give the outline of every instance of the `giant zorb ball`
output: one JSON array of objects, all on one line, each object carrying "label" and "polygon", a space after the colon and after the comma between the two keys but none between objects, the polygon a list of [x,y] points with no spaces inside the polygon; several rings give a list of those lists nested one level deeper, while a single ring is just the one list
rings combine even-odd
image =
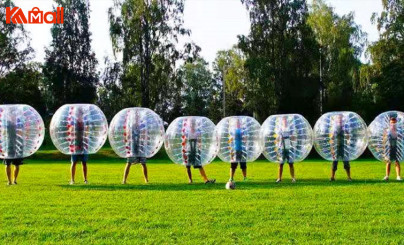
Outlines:
[{"label": "giant zorb ball", "polygon": [[285,115],[274,115],[269,117],[263,124],[261,128],[261,142],[263,149],[263,154],[270,162],[285,163],[302,161],[307,157],[311,150],[313,145],[313,131],[308,121],[302,116],[298,114],[289,114]]},{"label": "giant zorb ball", "polygon": [[128,108],[120,111],[113,119],[109,128],[109,141],[116,154],[123,158],[136,157],[143,157],[150,158],[156,154],[162,146],[164,139],[164,127],[162,119],[152,110],[145,108]]},{"label": "giant zorb ball", "polygon": [[331,161],[336,161],[340,160],[345,161],[351,161],[357,159],[365,150],[367,146],[367,126],[361,117],[357,114],[353,112],[330,112],[321,116],[316,123],[314,129],[314,145],[317,152],[325,159]]},{"label": "giant zorb ball", "polygon": [[[373,122],[369,125],[368,130],[369,142],[368,146],[373,155],[380,161],[397,161],[402,162],[404,159],[404,113],[397,111],[390,111],[381,114],[375,118]],[[397,121],[393,124],[390,120],[394,118]]]},{"label": "giant zorb ball", "polygon": [[28,105],[0,105],[0,159],[14,159],[27,157],[35,153],[41,145],[44,139],[45,130],[44,127],[44,123],[40,115],[35,109]]},{"label": "giant zorb ball", "polygon": [[256,160],[260,155],[262,151],[262,148],[260,140],[260,125],[254,118],[246,116],[233,116],[231,117],[227,117],[221,120],[216,127],[219,143],[219,151],[218,155],[223,162],[251,162]]},{"label": "giant zorb ball", "polygon": [[205,117],[191,116],[186,117],[180,117],[174,120],[169,126],[165,135],[165,148],[168,155],[174,163],[186,166],[199,165],[203,166],[211,163],[216,156],[218,148],[216,135],[215,132],[215,125],[211,120]]},{"label": "giant zorb ball", "polygon": [[106,140],[108,131],[108,124],[105,115],[97,106],[90,104],[67,104],[58,109],[51,120],[50,129],[51,139],[58,150],[65,154],[71,155],[90,154],[94,154],[102,147]]}]

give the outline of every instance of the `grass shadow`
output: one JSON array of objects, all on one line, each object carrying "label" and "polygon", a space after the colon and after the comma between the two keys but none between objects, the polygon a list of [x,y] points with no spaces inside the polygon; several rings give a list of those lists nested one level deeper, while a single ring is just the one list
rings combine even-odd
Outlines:
[{"label": "grass shadow", "polygon": [[[59,185],[59,187],[74,190],[86,190],[109,191],[132,190],[166,191],[179,191],[202,190],[223,190],[226,182],[218,182],[215,184],[210,184],[196,183],[192,184],[180,183],[163,183],[141,184],[128,184],[124,185],[120,184],[109,184],[69,185]],[[254,189],[290,188],[298,188],[310,186],[335,187],[336,186],[353,186],[375,184],[389,184],[378,180],[354,180],[351,182],[344,180],[339,180],[331,182],[327,179],[300,179],[295,183],[288,182],[291,180],[286,180],[281,183],[276,183],[273,181],[258,181],[236,182],[237,189],[241,190]]]}]

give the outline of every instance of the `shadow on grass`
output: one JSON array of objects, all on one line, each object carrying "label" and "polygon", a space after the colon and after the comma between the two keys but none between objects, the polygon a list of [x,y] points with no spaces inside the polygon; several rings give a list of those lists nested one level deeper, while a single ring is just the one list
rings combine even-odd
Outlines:
[{"label": "shadow on grass", "polygon": [[[59,187],[75,190],[119,191],[122,190],[140,190],[163,191],[178,191],[201,190],[223,190],[225,185],[223,182],[218,182],[214,184],[193,183],[195,184],[177,183],[163,183],[141,184],[137,185],[133,184],[128,184],[124,185],[120,184],[100,184],[78,185],[59,185]],[[281,183],[276,183],[273,181],[260,181],[236,182],[237,190],[261,189],[284,188],[298,188],[310,186],[335,187],[338,186],[352,186],[374,184],[389,184],[378,180],[354,180],[351,182],[344,180],[338,180],[334,182],[331,182],[327,179],[299,179],[297,183],[292,183],[287,180]]]}]

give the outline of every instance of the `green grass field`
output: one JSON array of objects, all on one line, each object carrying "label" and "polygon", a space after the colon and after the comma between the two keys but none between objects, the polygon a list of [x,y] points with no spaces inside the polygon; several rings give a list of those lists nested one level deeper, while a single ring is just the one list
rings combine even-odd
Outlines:
[{"label": "green grass field", "polygon": [[382,163],[371,160],[352,162],[353,182],[347,183],[343,167],[339,167],[336,183],[328,182],[330,164],[323,161],[306,161],[296,165],[297,183],[291,184],[287,167],[284,182],[279,184],[274,183],[278,165],[260,161],[248,164],[250,181],[241,183],[241,172],[237,172],[237,189],[231,192],[223,187],[228,178],[229,165],[218,161],[206,166],[207,176],[217,179],[217,185],[203,185],[197,170],[193,171],[196,184],[188,185],[185,169],[166,160],[151,160],[149,166],[150,184],[143,184],[140,166],[133,166],[128,185],[120,185],[125,160],[95,156],[89,166],[89,185],[82,184],[81,171],[77,179],[78,185],[68,186],[69,174],[68,158],[59,156],[47,161],[39,159],[45,156],[52,156],[52,152],[43,151],[33,159],[28,160],[22,168],[18,186],[6,186],[5,175],[0,186],[0,244],[13,244],[57,243],[66,244],[255,244],[404,244],[404,183],[393,181],[383,183],[384,167]]}]

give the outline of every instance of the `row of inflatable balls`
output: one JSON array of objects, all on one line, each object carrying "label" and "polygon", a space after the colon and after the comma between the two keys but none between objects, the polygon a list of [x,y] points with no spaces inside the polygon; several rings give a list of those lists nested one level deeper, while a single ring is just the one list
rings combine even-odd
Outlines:
[{"label": "row of inflatable balls", "polygon": [[[112,119],[108,130],[108,123],[104,114],[97,106],[89,104],[67,104],[58,109],[52,119],[50,126],[51,139],[58,150],[65,154],[73,155],[82,154],[94,154],[102,147],[108,137],[113,150],[122,158],[137,157],[150,158],[159,151],[163,143],[172,162],[183,165],[195,164],[202,165],[208,164],[218,155],[223,162],[232,162],[237,161],[250,162],[256,160],[262,152],[268,160],[274,162],[299,162],[306,158],[314,145],[316,150],[324,159],[332,161],[338,160],[351,161],[359,157],[365,150],[367,146],[378,160],[383,161],[393,160],[402,162],[404,153],[403,126],[404,113],[396,111],[389,111],[378,116],[368,127],[360,116],[353,112],[332,112],[322,115],[315,125],[314,130],[303,116],[296,114],[272,115],[261,126],[254,118],[246,116],[227,117],[220,121],[217,126],[208,118],[196,116],[180,117],[174,120],[165,131],[163,121],[155,112],[146,108],[128,108],[121,111]],[[0,158],[5,159],[25,158],[35,153],[43,142],[45,130],[43,120],[36,110],[27,105],[0,105]]]}]

